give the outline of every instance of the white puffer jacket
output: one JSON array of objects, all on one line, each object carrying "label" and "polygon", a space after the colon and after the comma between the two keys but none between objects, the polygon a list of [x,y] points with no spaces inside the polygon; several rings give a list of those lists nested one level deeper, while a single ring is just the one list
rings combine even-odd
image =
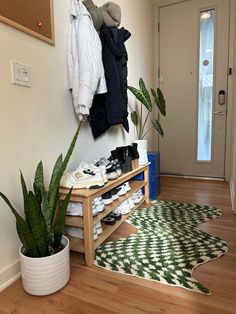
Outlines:
[{"label": "white puffer jacket", "polygon": [[83,119],[87,116],[92,105],[94,95],[99,94],[106,93],[107,90],[102,59],[102,48],[100,39],[94,27],[92,19],[89,13],[81,0],[72,0],[71,13],[71,22],[68,37],[68,50],[67,61],[68,71],[69,89],[72,89],[73,102],[76,114],[78,115],[79,119]]}]

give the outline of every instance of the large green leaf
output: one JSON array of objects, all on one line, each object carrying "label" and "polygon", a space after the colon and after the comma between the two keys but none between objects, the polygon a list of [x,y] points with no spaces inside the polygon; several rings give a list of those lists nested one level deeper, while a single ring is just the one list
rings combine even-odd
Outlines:
[{"label": "large green leaf", "polygon": [[46,226],[47,234],[46,240],[47,244],[47,246],[51,246],[52,244],[52,233],[51,216],[50,207],[48,201],[48,196],[44,186],[43,184],[41,187],[40,185],[41,196],[42,194],[42,200],[41,209],[44,220]]},{"label": "large green leaf", "polygon": [[44,184],[43,164],[41,160],[38,165],[35,173],[34,182],[34,188],[35,196],[38,202],[41,207],[41,212],[43,216],[45,225],[46,226],[47,234],[45,234],[45,240],[47,244],[47,246],[50,246],[52,242],[52,233],[51,222],[50,209],[48,203],[47,194],[44,185]]},{"label": "large green leaf", "polygon": [[28,222],[34,238],[36,244],[38,248],[41,257],[47,256],[49,254],[48,250],[47,241],[47,234],[46,227],[43,216],[42,215],[41,208],[35,196],[31,190],[28,195],[27,203],[28,211]]},{"label": "large green leaf", "polygon": [[164,96],[161,90],[162,89],[157,88],[157,95],[160,102],[161,108],[160,110],[163,115],[166,116],[166,104]]},{"label": "large green leaf", "polygon": [[131,120],[136,127],[138,124],[138,116],[136,111],[133,111],[131,114]]},{"label": "large green leaf", "polygon": [[21,185],[22,189],[23,198],[24,212],[26,220],[27,220],[27,199],[28,193],[26,185],[22,172],[20,172]]},{"label": "large green leaf", "polygon": [[71,196],[72,191],[72,187],[69,192],[66,196],[64,200],[59,203],[59,206],[57,211],[55,212],[56,216],[54,219],[54,223],[53,227],[54,231],[54,247],[56,247],[60,246],[62,234],[63,234],[64,227],[64,223],[67,209],[69,201]]},{"label": "large green leaf", "polygon": [[48,200],[50,215],[51,223],[52,223],[55,204],[57,200],[56,201],[54,197],[52,203],[52,197],[51,200],[51,204],[50,201],[51,191],[53,191],[53,189],[56,185],[57,187],[58,176],[58,172],[59,174],[62,165],[63,159],[62,155],[60,155],[56,161],[55,165],[54,166],[50,182],[49,187]]},{"label": "large green leaf", "polygon": [[39,253],[32,234],[30,229],[27,223],[26,222],[12,205],[8,199],[4,194],[0,192],[0,195],[6,203],[10,208],[16,219],[16,224],[18,235],[27,253],[27,256],[34,257],[39,257]]},{"label": "large green leaf", "polygon": [[131,91],[140,102],[146,107],[148,111],[151,111],[152,109],[152,105],[149,101],[145,94],[140,90],[139,90],[134,87],[130,86],[126,87]]},{"label": "large green leaf", "polygon": [[49,190],[48,197],[49,204],[52,215],[51,216],[53,220],[54,214],[54,213],[57,201],[58,201],[58,195],[60,183],[61,178],[66,168],[73,151],[74,147],[76,143],[77,138],[79,134],[82,122],[81,120],[78,127],[78,128],[74,136],[64,160],[61,164],[59,168],[59,169],[56,170],[55,178],[53,180],[50,184]]},{"label": "large green leaf", "polygon": [[140,78],[139,81],[139,85],[140,89],[142,92],[145,98],[150,105],[150,109],[149,111],[153,110],[152,109],[152,104],[150,95],[148,91],[142,78]]},{"label": "large green leaf", "polygon": [[34,179],[34,183],[37,185],[43,185],[44,183],[43,167],[43,164],[41,160],[37,166]]},{"label": "large green leaf", "polygon": [[157,89],[157,93],[152,89],[151,88],[151,92],[154,98],[155,103],[163,116],[166,116],[166,109],[165,100],[162,92],[158,87]]},{"label": "large green leaf", "polygon": [[164,134],[163,130],[158,120],[154,119],[156,120],[152,121],[153,126],[158,133],[159,133],[163,138]]},{"label": "large green leaf", "polygon": [[41,160],[37,166],[35,174],[33,186],[34,190],[34,193],[39,204],[41,204],[42,200],[42,197],[40,187],[44,185],[43,165],[43,164]]}]

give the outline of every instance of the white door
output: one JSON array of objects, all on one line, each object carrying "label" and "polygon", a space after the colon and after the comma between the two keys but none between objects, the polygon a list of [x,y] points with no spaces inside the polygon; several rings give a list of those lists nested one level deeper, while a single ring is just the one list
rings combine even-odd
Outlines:
[{"label": "white door", "polygon": [[159,85],[165,96],[168,115],[160,120],[165,134],[163,139],[160,139],[161,165],[161,173],[224,178],[227,98],[228,54],[229,0],[191,0],[159,8],[159,19],[160,23],[159,36]]}]

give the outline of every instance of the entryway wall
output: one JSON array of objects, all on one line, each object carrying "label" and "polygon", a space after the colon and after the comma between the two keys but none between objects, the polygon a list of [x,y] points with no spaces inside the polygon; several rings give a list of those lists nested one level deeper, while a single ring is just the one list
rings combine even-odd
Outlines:
[{"label": "entryway wall", "polygon": [[[77,123],[73,110],[70,94],[67,87],[66,56],[67,33],[69,22],[70,0],[54,1],[54,13],[56,45],[54,47],[0,22],[0,38],[1,42],[0,57],[0,80],[1,84],[0,101],[1,112],[0,119],[0,141],[1,145],[0,162],[0,191],[5,193],[17,208],[22,208],[22,200],[20,188],[19,169],[24,173],[28,185],[32,184],[33,173],[38,162],[43,159],[47,181],[52,170],[53,164],[60,153],[65,153],[76,129]],[[128,80],[130,85],[137,86],[139,77],[143,77],[150,87],[154,82],[154,45],[153,41],[154,35],[154,5],[153,0],[115,0],[121,6],[122,14],[122,21],[121,25],[128,29],[132,35],[126,45],[129,57],[128,66]],[[1,199],[0,204],[0,220],[1,224],[0,233],[0,249],[1,253],[0,266],[0,291],[19,276],[18,249],[20,245],[15,228],[15,221],[9,209]],[[89,126],[85,125],[81,131],[69,168],[74,169],[82,161],[90,161],[102,155],[108,157],[110,150],[117,146],[129,143],[134,139],[134,129],[130,123],[130,135],[125,134],[120,127],[113,127],[106,134],[96,141],[93,140]],[[30,65],[31,77],[31,88],[24,88],[11,84],[10,60],[15,60]],[[94,0],[95,4],[99,6],[105,3],[105,0]],[[134,101],[130,96],[130,103]]]}]

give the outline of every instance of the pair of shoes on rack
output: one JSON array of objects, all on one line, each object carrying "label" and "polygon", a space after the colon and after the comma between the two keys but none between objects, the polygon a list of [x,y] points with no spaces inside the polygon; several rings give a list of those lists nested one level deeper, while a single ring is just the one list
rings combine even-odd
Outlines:
[{"label": "pair of shoes on rack", "polygon": [[[70,216],[78,216],[83,217],[83,204],[78,202],[69,202],[68,205],[66,214]],[[97,216],[98,214],[98,208],[94,206],[92,206],[92,210],[93,216]]]},{"label": "pair of shoes on rack", "polygon": [[131,190],[131,188],[129,184],[129,182],[125,182],[125,183],[103,194],[102,197],[104,204],[107,205],[111,204],[114,200],[118,199],[119,196],[123,196],[124,195],[129,191]]},{"label": "pair of shoes on rack", "polygon": [[91,164],[89,165],[83,162],[80,165],[75,171],[68,172],[64,175],[62,177],[60,184],[60,186],[65,188],[69,188],[73,187],[74,189],[89,188],[98,188],[103,187],[106,182],[108,181],[104,167],[96,166]]},{"label": "pair of shoes on rack", "polygon": [[[79,202],[69,202],[68,204],[67,211],[67,215],[74,216],[83,216],[83,204]],[[103,211],[104,211],[105,207],[102,197],[101,196],[96,198],[95,198],[92,203],[92,210],[93,216],[96,216]]]},{"label": "pair of shoes on rack", "polygon": [[122,218],[122,216],[121,212],[118,212],[116,213],[112,211],[113,212],[110,212],[107,216],[102,219],[102,223],[103,222],[107,225],[113,225]]},{"label": "pair of shoes on rack", "polygon": [[93,198],[92,204],[92,208],[96,208],[98,212],[98,214],[104,211],[105,209],[105,205],[101,196],[98,197],[94,199]]},{"label": "pair of shoes on rack", "polygon": [[134,203],[134,204],[138,204],[139,203],[144,199],[144,195],[143,194],[142,189],[139,190],[133,194],[132,198]]},{"label": "pair of shoes on rack", "polygon": [[[81,239],[84,239],[84,229],[82,228],[72,226],[68,226],[67,224],[66,229],[66,233],[71,236]],[[101,222],[99,222],[95,224],[93,228],[93,238],[95,241],[98,237],[103,231]]]},{"label": "pair of shoes on rack", "polygon": [[111,157],[108,159],[118,159],[121,169],[123,173],[126,173],[132,170],[133,169],[133,165],[132,161],[136,160],[140,157],[139,156],[136,143],[133,143],[132,145],[117,147],[116,148],[116,149],[111,151]]},{"label": "pair of shoes on rack", "polygon": [[123,215],[128,214],[135,206],[134,202],[132,197],[129,198],[123,202],[115,209],[114,208],[114,213],[119,214],[117,213],[121,213]]},{"label": "pair of shoes on rack", "polygon": [[96,161],[95,160],[95,165],[99,167],[100,166],[105,167],[106,171],[106,175],[109,180],[113,180],[118,178],[118,177],[122,175],[122,172],[120,166],[119,161],[116,159],[109,160],[103,157]]}]

